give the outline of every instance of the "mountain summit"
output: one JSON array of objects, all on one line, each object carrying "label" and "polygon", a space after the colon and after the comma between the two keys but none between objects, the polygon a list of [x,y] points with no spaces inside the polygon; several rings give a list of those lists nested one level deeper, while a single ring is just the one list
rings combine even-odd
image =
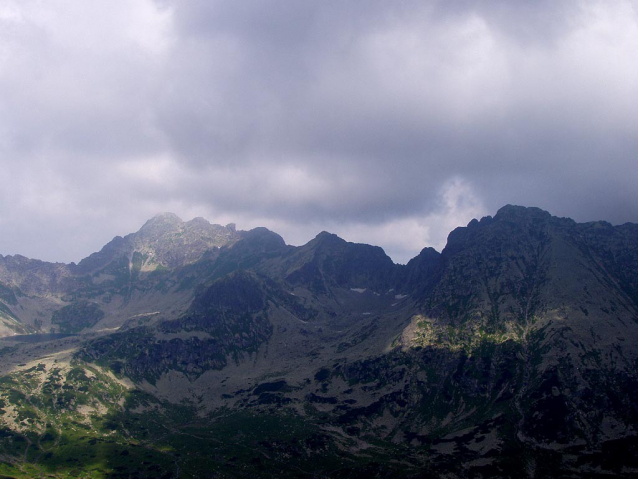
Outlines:
[{"label": "mountain summit", "polygon": [[[633,477],[638,469],[638,224],[614,226],[604,222],[580,223],[533,208],[507,205],[494,214],[453,230],[442,253],[427,247],[406,265],[395,265],[380,247],[348,242],[325,231],[301,247],[287,246],[280,236],[264,228],[238,232],[234,225],[212,225],[200,217],[185,223],[172,213],[155,216],[136,233],[117,238],[77,265],[56,265],[15,257],[0,257],[0,317],[3,335],[32,332],[47,333],[40,344],[5,339],[0,387],[0,443],[7,473],[19,476],[25,471],[54,471],[73,476],[94,471],[97,457],[106,476],[265,477]],[[60,339],[50,333],[74,334]]]},{"label": "mountain summit", "polygon": [[98,253],[94,253],[79,263],[80,270],[85,271],[102,267],[122,256],[128,256],[131,261],[141,262],[140,269],[144,271],[152,271],[160,267],[166,267],[173,268],[197,261],[207,251],[215,247],[221,247],[237,240],[239,236],[233,224],[226,226],[214,225],[202,218],[197,218],[184,223],[179,217],[172,213],[162,213],[154,217],[145,223],[137,233],[130,234],[123,238],[117,237],[109,243]]}]

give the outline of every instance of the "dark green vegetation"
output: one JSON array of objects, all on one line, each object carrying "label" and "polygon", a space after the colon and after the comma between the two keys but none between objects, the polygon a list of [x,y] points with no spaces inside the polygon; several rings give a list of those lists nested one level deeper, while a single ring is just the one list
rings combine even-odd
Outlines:
[{"label": "dark green vegetation", "polygon": [[0,379],[0,474],[11,477],[381,477],[636,477],[638,466],[638,226],[613,226],[603,222],[581,224],[532,208],[505,206],[496,214],[453,231],[442,254],[428,248],[406,265],[394,265],[380,248],[350,243],[324,232],[303,247],[292,247],[263,227],[244,233],[196,219],[185,224],[173,215],[160,215],[134,234],[117,239],[77,265],[53,265],[19,257],[0,258],[0,303],[5,331],[58,330],[81,335],[39,344],[8,343],[0,352],[4,372]]},{"label": "dark green vegetation", "polygon": [[104,313],[96,303],[85,301],[77,301],[54,312],[51,319],[52,323],[58,326],[60,331],[66,333],[76,333],[85,328],[89,328],[95,325],[104,317]]},{"label": "dark green vegetation", "polygon": [[[378,463],[390,460],[388,453],[409,454],[408,448],[381,442],[379,446],[364,454],[351,454],[342,447],[356,444],[355,439],[335,436],[325,432],[315,418],[271,410],[268,414],[238,411],[200,417],[195,414],[194,408],[163,403],[139,391],[128,391],[95,368],[84,369],[77,365],[62,372],[55,368],[48,370],[42,365],[5,378],[0,387],[3,405],[29,426],[19,431],[0,429],[0,443],[9,460],[0,465],[0,472],[11,477],[32,477],[44,474],[50,477],[77,477],[83,475],[98,477],[207,477],[216,473],[226,477],[295,477],[321,474],[347,477],[360,476],[366,472],[392,469]],[[43,385],[42,394],[31,396],[29,387],[38,382]],[[405,461],[409,471],[415,472],[416,461]],[[89,411],[90,406],[103,409],[98,417]]]}]

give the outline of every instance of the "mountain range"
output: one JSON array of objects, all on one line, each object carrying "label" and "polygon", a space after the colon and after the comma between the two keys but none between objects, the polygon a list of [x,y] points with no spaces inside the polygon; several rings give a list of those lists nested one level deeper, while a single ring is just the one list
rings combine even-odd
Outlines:
[{"label": "mountain range", "polygon": [[380,247],[351,243],[325,231],[301,247],[288,246],[280,236],[264,228],[242,231],[196,218],[185,223],[170,212],[156,216],[135,233],[117,238],[77,264],[48,263],[19,256],[0,256],[0,473],[7,477],[507,477],[637,477],[638,466],[638,224],[611,225],[605,222],[577,223],[539,209],[508,205],[497,212],[451,232],[442,253],[428,247],[405,265],[395,264]]}]

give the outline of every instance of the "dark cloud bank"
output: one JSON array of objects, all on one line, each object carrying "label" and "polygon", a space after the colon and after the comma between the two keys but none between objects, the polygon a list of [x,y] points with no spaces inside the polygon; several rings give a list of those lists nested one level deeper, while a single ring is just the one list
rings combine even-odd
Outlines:
[{"label": "dark cloud bank", "polygon": [[282,234],[289,243],[303,243],[325,228],[349,240],[379,244],[397,261],[405,261],[429,244],[441,249],[449,230],[508,203],[539,206],[555,214],[580,220],[638,221],[637,117],[638,89],[638,15],[634,2],[542,1],[538,2],[284,1],[196,1],[26,2],[15,0],[0,5],[0,181],[0,254],[19,253],[48,260],[77,261],[116,235],[132,232],[157,211],[173,211],[186,219],[200,215],[216,223],[236,222],[241,229],[264,225]]}]

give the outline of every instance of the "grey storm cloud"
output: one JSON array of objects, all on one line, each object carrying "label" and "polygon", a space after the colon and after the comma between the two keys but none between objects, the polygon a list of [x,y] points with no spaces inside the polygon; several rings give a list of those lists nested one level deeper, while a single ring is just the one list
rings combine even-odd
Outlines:
[{"label": "grey storm cloud", "polygon": [[298,245],[325,228],[350,240],[382,245],[395,260],[406,261],[426,245],[441,248],[450,229],[511,203],[535,206],[579,220],[638,221],[637,125],[638,67],[633,59],[638,48],[638,14],[634,2],[558,1],[519,2],[429,1],[191,1],[145,0],[98,2],[6,0],[0,7],[0,221],[2,254],[19,253],[48,260],[77,261],[116,235],[134,231],[149,217],[160,211],[173,211],[186,219],[201,215],[214,222],[235,222],[243,228],[265,225]]}]

